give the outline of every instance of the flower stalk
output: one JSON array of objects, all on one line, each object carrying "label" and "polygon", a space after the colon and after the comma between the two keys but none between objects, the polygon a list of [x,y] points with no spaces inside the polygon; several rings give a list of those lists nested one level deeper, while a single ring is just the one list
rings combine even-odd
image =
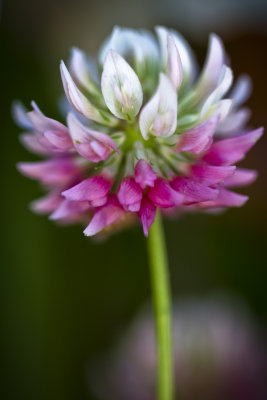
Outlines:
[{"label": "flower stalk", "polygon": [[158,400],[173,400],[173,367],[172,334],[171,309],[171,295],[167,256],[163,226],[160,212],[157,211],[154,223],[151,227],[148,236],[148,251],[150,268],[152,292],[154,311],[156,334],[157,362],[157,386]]}]

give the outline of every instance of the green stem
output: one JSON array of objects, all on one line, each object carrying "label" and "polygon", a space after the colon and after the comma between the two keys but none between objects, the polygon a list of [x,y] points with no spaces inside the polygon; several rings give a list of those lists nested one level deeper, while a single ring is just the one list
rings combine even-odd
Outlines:
[{"label": "green stem", "polygon": [[169,276],[167,257],[165,244],[163,227],[161,217],[158,210],[155,220],[150,229],[148,239],[148,249],[150,265],[151,282],[155,319],[156,335],[157,357],[157,364],[158,400],[173,400],[173,363],[171,310],[171,300]]}]

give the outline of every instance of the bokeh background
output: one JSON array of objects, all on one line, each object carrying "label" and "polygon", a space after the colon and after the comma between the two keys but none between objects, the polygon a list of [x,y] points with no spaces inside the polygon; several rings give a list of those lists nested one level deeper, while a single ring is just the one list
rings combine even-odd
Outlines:
[{"label": "bokeh background", "polygon": [[[50,117],[59,117],[57,106],[62,90],[59,72],[60,59],[67,60],[70,46],[76,45],[95,55],[102,41],[110,32],[115,24],[124,26],[152,28],[156,23],[175,28],[185,35],[196,50],[199,61],[203,62],[209,32],[213,31],[222,36],[236,76],[244,71],[251,75],[254,83],[253,94],[248,104],[253,110],[251,124],[255,126],[267,125],[267,2],[263,0],[134,0],[100,0],[96,1],[76,0],[5,0],[1,6],[0,46],[1,62],[1,212],[1,247],[2,347],[3,372],[2,399],[67,400],[94,398],[87,385],[87,373],[97,355],[108,352],[140,308],[149,299],[150,289],[146,253],[146,243],[139,226],[120,232],[99,243],[84,237],[80,226],[60,227],[48,221],[46,217],[38,217],[29,212],[28,203],[42,194],[37,184],[19,175],[15,166],[18,161],[35,160],[18,142],[19,129],[13,124],[10,113],[11,102],[19,98],[28,106],[33,98]],[[203,215],[185,215],[176,220],[167,220],[165,224],[171,272],[173,295],[177,299],[221,293],[225,296],[239,296],[249,307],[261,336],[265,337],[266,329],[267,272],[266,214],[267,188],[266,180],[267,162],[267,135],[250,152],[243,165],[260,171],[258,181],[244,191],[252,198],[243,208],[230,210],[221,216]]]}]

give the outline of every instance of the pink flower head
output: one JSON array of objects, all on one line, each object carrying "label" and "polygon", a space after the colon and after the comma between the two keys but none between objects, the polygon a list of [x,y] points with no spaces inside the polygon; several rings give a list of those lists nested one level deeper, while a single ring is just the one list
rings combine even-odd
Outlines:
[{"label": "pink flower head", "polygon": [[157,209],[165,210],[172,215],[174,211],[198,210],[241,206],[247,201],[247,197],[234,192],[230,189],[252,183],[258,174],[254,171],[235,167],[262,135],[262,128],[249,131],[245,126],[250,111],[242,106],[251,92],[251,81],[244,75],[238,79],[232,90],[233,74],[226,61],[223,44],[218,35],[211,35],[205,64],[198,78],[195,59],[189,45],[179,33],[163,27],[156,27],[158,41],[148,32],[116,27],[101,49],[99,56],[99,77],[91,67],[86,56],[80,49],[73,49],[69,66],[61,62],[60,68],[64,92],[72,110],[65,117],[65,124],[45,116],[33,101],[33,111],[28,112],[17,102],[13,109],[14,119],[27,131],[21,137],[22,142],[30,151],[43,156],[45,160],[29,163],[19,163],[18,168],[24,175],[39,180],[48,192],[46,196],[32,203],[32,209],[40,213],[51,213],[50,218],[62,222],[87,221],[88,225],[84,232],[89,237],[112,225],[118,225],[126,220],[140,219],[146,236],[154,220]]}]

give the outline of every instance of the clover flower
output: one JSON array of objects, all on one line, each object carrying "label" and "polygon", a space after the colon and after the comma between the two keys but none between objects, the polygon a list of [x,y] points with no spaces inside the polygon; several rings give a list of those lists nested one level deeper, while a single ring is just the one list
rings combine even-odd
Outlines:
[{"label": "clover flower", "polygon": [[145,236],[153,222],[157,208],[172,210],[217,209],[242,206],[248,198],[229,189],[249,184],[256,178],[256,171],[238,168],[234,165],[244,158],[246,153],[262,135],[262,128],[250,131],[245,126],[250,112],[242,105],[250,94],[251,85],[248,76],[241,76],[230,92],[233,79],[232,69],[226,65],[224,48],[220,39],[214,33],[210,36],[208,52],[203,69],[198,77],[195,58],[188,44],[178,32],[161,27],[156,28],[157,39],[148,32],[115,27],[111,35],[104,43],[99,54],[97,73],[95,66],[80,49],[73,48],[68,68],[61,62],[60,69],[65,94],[69,103],[65,124],[45,116],[33,102],[33,111],[27,112],[18,102],[14,108],[15,119],[27,132],[21,136],[22,143],[31,151],[46,158],[42,161],[18,164],[18,168],[24,175],[39,180],[48,192],[46,196],[33,202],[32,209],[39,213],[49,213],[51,219],[64,222],[85,221],[89,222],[84,235],[92,236],[111,225],[119,225],[136,217],[141,220]]}]

